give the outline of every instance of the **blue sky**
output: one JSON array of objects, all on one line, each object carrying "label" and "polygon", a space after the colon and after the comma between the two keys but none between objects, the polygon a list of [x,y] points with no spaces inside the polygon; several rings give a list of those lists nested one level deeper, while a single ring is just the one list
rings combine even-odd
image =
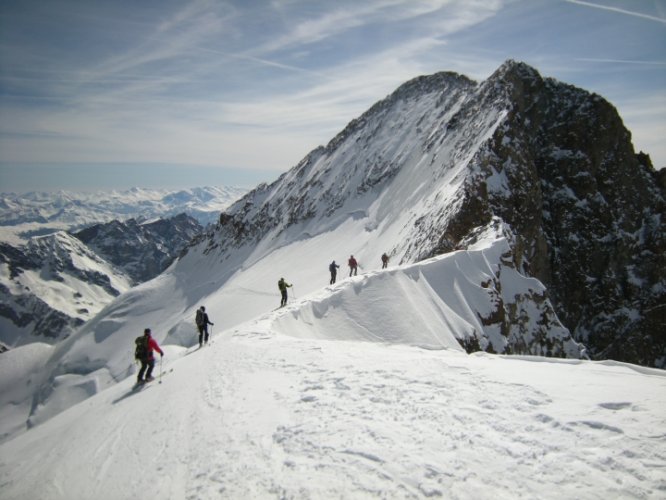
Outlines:
[{"label": "blue sky", "polygon": [[666,167],[666,0],[383,0],[174,1],[170,0],[1,0],[0,5],[0,191],[150,187],[183,187],[226,184],[252,186],[261,181],[272,181],[320,144],[325,144],[351,120],[406,81],[419,75],[451,70],[482,81],[508,58],[524,61],[550,76],[601,94],[618,108],[634,139],[635,148],[650,153],[656,168]]}]

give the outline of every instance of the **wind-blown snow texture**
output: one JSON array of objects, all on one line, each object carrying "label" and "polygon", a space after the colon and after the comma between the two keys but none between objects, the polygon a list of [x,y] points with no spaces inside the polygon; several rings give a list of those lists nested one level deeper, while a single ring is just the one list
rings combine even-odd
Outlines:
[{"label": "wind-blown snow texture", "polygon": [[[123,294],[68,339],[52,348],[22,347],[1,355],[17,369],[1,380],[12,390],[0,391],[0,423],[5,441],[0,447],[0,482],[7,497],[129,498],[144,490],[161,498],[276,498],[397,497],[659,498],[666,490],[666,419],[663,413],[666,380],[662,371],[619,363],[585,361],[585,350],[561,323],[544,285],[528,268],[541,265],[552,234],[529,224],[529,211],[511,220],[501,198],[517,201],[508,189],[518,171],[493,161],[498,154],[518,113],[507,96],[526,70],[529,81],[537,73],[523,65],[509,62],[480,86],[459,75],[440,74],[411,81],[351,124],[325,148],[316,150],[271,186],[262,185],[232,206],[162,275]],[[149,326],[166,350],[164,384],[152,384],[137,394],[129,392],[136,370],[132,363],[133,339]],[[204,304],[214,324],[213,346],[195,353],[194,311]],[[288,307],[271,312],[280,302],[276,281],[282,276],[292,285]],[[352,254],[361,262],[360,276],[347,278],[346,259]],[[336,284],[329,285],[328,264],[334,259],[342,266]],[[477,349],[524,355],[511,357],[465,353]],[[390,268],[380,271],[380,255],[387,250],[391,256]],[[538,188],[537,177],[522,184]],[[657,223],[650,234],[661,234]]]}]

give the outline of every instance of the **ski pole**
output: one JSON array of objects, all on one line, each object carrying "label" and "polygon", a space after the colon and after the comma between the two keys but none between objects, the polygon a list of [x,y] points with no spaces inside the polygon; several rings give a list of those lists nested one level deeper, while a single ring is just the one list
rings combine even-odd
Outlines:
[{"label": "ski pole", "polygon": [[161,355],[160,360],[160,375],[159,384],[163,383],[162,382],[162,369],[163,355]]}]

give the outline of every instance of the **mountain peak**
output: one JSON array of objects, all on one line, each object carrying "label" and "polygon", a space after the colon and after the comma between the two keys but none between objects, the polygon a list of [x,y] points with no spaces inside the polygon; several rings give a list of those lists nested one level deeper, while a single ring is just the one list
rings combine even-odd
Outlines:
[{"label": "mountain peak", "polygon": [[[231,243],[240,247],[252,240],[267,252],[272,240],[284,245],[337,228],[346,221],[359,221],[371,239],[375,230],[382,228],[372,245],[379,252],[390,249],[394,261],[406,263],[469,247],[470,236],[499,220],[509,225],[514,248],[512,258],[517,269],[544,282],[556,301],[556,308],[580,340],[596,337],[593,353],[607,352],[602,345],[624,324],[630,338],[652,328],[628,313],[607,322],[601,303],[626,303],[626,309],[647,310],[656,297],[642,291],[658,285],[664,273],[655,271],[664,229],[659,214],[664,204],[653,174],[634,153],[630,135],[614,107],[600,96],[551,78],[543,78],[536,69],[522,62],[507,60],[481,85],[456,73],[444,72],[411,79],[351,123],[324,148],[317,149],[272,185],[238,202],[225,217],[219,233],[208,245],[226,253]],[[651,364],[660,362],[663,345],[640,347],[641,353],[621,360]],[[621,247],[644,249],[646,260],[632,258],[640,252],[622,253],[622,265],[603,242],[616,240]],[[629,279],[623,265],[639,270],[640,280]],[[618,339],[614,352],[622,356],[624,342]],[[598,262],[614,262],[614,271],[599,266]],[[618,280],[626,284],[619,288],[612,284]],[[634,288],[639,281],[651,285]],[[646,230],[650,237],[638,237]]]}]

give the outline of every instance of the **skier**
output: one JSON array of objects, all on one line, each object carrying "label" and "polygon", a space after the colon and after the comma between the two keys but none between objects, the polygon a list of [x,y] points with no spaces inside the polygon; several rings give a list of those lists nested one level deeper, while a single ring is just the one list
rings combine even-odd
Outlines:
[{"label": "skier", "polygon": [[351,277],[352,275],[356,276],[357,275],[357,271],[358,263],[354,257],[355,256],[351,255],[348,261],[349,269],[350,267],[350,272],[349,276]]},{"label": "skier", "polygon": [[[136,357],[141,362],[141,366],[137,380],[137,385],[154,380],[152,376],[152,372],[154,368],[155,360],[153,353],[153,351],[159,352],[161,357],[163,357],[164,353],[159,346],[156,340],[151,335],[151,329],[145,328],[143,338],[139,337],[137,340],[137,348]],[[142,344],[138,341],[142,338]]]},{"label": "skier", "polygon": [[385,253],[383,253],[381,257],[382,265],[382,269],[387,268],[388,263],[389,259],[388,255]]},{"label": "skier", "polygon": [[334,284],[336,281],[337,270],[340,266],[335,263],[337,262],[333,261],[329,266],[329,270],[331,274],[330,284]]},{"label": "skier", "polygon": [[204,306],[201,306],[197,312],[195,321],[198,328],[199,334],[199,344],[201,348],[204,341],[207,345],[209,338],[208,325],[214,325],[214,323],[210,322]]},{"label": "skier", "polygon": [[282,307],[286,305],[288,297],[287,290],[288,287],[292,287],[292,285],[287,283],[284,279],[285,278],[280,278],[279,283],[278,281],[278,286],[281,293],[281,303],[280,307]]}]

